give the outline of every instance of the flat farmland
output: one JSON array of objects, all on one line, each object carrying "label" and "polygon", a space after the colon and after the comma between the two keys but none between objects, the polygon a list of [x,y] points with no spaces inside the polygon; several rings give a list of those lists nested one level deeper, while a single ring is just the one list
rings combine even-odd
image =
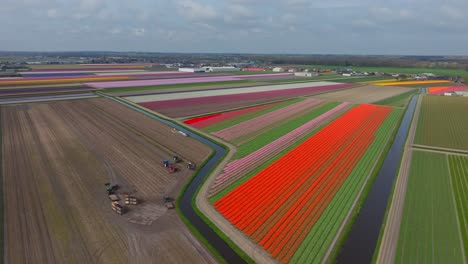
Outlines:
[{"label": "flat farmland", "polygon": [[[405,200],[395,261],[397,263],[466,263],[462,244],[461,231],[458,223],[456,201],[452,184],[457,191],[457,198],[466,201],[461,191],[466,189],[466,174],[456,174],[453,181],[451,179],[447,155],[429,152],[413,151],[413,158],[411,163]],[[464,210],[458,210],[458,217],[466,224],[466,216],[460,214]],[[464,233],[466,234],[466,227]]]},{"label": "flat farmland", "polygon": [[404,93],[391,97],[375,102],[374,101],[375,104],[392,106],[399,107],[405,107],[409,102],[412,96],[417,94],[419,91],[416,89],[412,89],[411,91]]},{"label": "flat farmland", "polygon": [[321,93],[330,91],[350,88],[354,84],[342,84],[319,82],[314,83],[306,83],[264,86],[204,91],[177,93],[173,93],[162,95],[136,96],[125,98],[145,107],[171,117],[185,117],[229,110],[245,107],[257,104],[262,104],[279,100]]},{"label": "flat farmland", "polygon": [[[255,241],[281,263],[320,263],[323,259],[358,194],[387,142],[401,114],[401,110],[389,107],[370,105],[360,105],[353,108],[321,130],[294,148],[239,184],[221,197],[215,197],[214,206],[234,226]],[[235,170],[240,166],[231,166],[223,172]],[[222,183],[218,180],[215,184]]]},{"label": "flat farmland", "polygon": [[468,129],[467,115],[468,111],[468,98],[464,97],[451,97],[426,95],[424,96],[421,108],[421,114],[419,118],[418,123],[415,140],[415,144],[435,147],[464,150],[468,150],[468,139],[467,141]]},{"label": "flat farmland", "polygon": [[358,87],[344,90],[336,91],[313,96],[317,98],[330,100],[337,101],[342,101],[358,103],[371,103],[385,99],[402,94],[412,91],[414,89],[402,87],[385,87],[370,85],[366,85]]},{"label": "flat farmland", "polygon": [[[170,174],[160,163],[175,151],[185,161],[190,160],[200,164],[212,151],[199,142],[172,132],[170,128],[139,113],[107,99],[91,99],[48,103],[28,104],[1,107],[1,128],[3,153],[5,249],[5,262],[10,263],[121,263],[214,263],[212,256],[188,231],[174,210],[167,210],[162,200],[163,195],[176,196],[192,173],[186,169],[183,163],[178,164],[180,171]],[[127,192],[136,196],[143,203],[128,208],[128,212],[121,216],[113,213],[104,186],[106,182],[120,185],[118,193]]]}]

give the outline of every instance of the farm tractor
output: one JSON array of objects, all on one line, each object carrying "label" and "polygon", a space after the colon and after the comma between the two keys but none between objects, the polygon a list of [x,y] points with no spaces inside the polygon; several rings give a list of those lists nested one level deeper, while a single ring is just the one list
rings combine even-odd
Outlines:
[{"label": "farm tractor", "polygon": [[119,185],[117,184],[111,185],[111,183],[105,183],[107,194],[110,195],[114,194],[119,188]]},{"label": "farm tractor", "polygon": [[195,170],[196,168],[196,164],[190,161],[187,163],[187,169],[191,170]]},{"label": "farm tractor", "polygon": [[167,168],[168,172],[173,173],[177,171],[177,169],[174,165],[169,163],[169,160],[164,160],[163,162],[163,166]]},{"label": "farm tractor", "polygon": [[176,163],[178,163],[182,161],[176,153],[174,153],[173,156],[173,161]]}]

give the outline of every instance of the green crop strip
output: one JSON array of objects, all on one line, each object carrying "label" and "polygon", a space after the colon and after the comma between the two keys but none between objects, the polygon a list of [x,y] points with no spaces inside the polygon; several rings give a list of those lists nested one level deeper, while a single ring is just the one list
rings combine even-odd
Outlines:
[{"label": "green crop strip", "polygon": [[334,238],[338,235],[338,231],[350,210],[359,193],[359,191],[366,182],[367,177],[372,171],[375,163],[381,153],[400,118],[402,113],[402,109],[394,109],[378,130],[375,139],[336,194],[326,209],[322,214],[296,252],[289,263],[320,263],[330,246]]},{"label": "green crop strip", "polygon": [[411,91],[398,95],[388,98],[376,102],[373,104],[381,105],[385,105],[399,107],[405,107],[413,95],[417,94],[419,91],[416,89]]},{"label": "green crop strip", "polygon": [[285,123],[280,126],[261,135],[250,141],[243,144],[237,148],[237,151],[233,158],[233,160],[241,158],[248,155],[257,150],[267,145],[277,139],[285,135],[295,129],[303,125],[313,119],[327,112],[340,104],[341,103],[336,102],[332,102],[319,107],[304,115]]},{"label": "green crop strip", "polygon": [[453,191],[450,185],[450,180],[448,164],[446,155],[434,153],[417,151],[413,151],[413,155],[409,175],[397,249],[396,254],[395,263],[463,263],[463,258],[456,215],[456,210],[452,194]]},{"label": "green crop strip", "polygon": [[465,254],[468,254],[468,157],[448,155],[448,156],[453,186],[453,189],[457,206],[458,215],[464,247]]},{"label": "green crop strip", "polygon": [[212,133],[221,130],[238,124],[274,111],[295,103],[302,101],[305,98],[298,98],[294,99],[281,102],[271,107],[257,111],[255,111],[238,116],[221,121],[203,128],[201,130],[208,133]]}]

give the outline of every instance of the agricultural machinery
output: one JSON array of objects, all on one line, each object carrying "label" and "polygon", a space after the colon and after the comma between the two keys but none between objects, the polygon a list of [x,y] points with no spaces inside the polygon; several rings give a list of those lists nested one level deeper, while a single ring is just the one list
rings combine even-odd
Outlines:
[{"label": "agricultural machinery", "polygon": [[196,168],[196,167],[195,163],[191,162],[188,162],[187,165],[187,169],[191,170],[195,170]]},{"label": "agricultural machinery", "polygon": [[117,184],[112,185],[109,183],[105,183],[107,194],[110,195],[114,194],[119,188],[119,185]]},{"label": "agricultural machinery", "polygon": [[181,162],[181,160],[178,156],[178,155],[174,153],[173,156],[173,160],[176,164],[177,163]]},{"label": "agricultural machinery", "polygon": [[163,198],[164,203],[166,207],[166,208],[170,209],[174,209],[175,208],[174,199],[170,197],[165,195]]},{"label": "agricultural machinery", "polygon": [[177,171],[177,169],[174,165],[170,164],[168,160],[164,160],[163,162],[163,166],[167,168],[168,172],[172,173]]}]

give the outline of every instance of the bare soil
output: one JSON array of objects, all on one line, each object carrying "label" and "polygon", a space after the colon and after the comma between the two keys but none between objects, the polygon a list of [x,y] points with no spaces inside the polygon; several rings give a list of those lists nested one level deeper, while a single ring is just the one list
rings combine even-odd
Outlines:
[{"label": "bare soil", "polygon": [[414,90],[412,88],[400,87],[386,87],[380,86],[367,85],[358,87],[326,93],[320,94],[313,97],[330,100],[337,101],[342,101],[358,103],[372,103],[401,94]]},{"label": "bare soil", "polygon": [[[119,104],[106,99],[92,99],[47,103],[7,106],[1,107],[1,123],[3,146],[3,159],[5,230],[5,263],[216,263],[215,259],[192,235],[179,218],[175,210],[167,210],[161,197],[168,195],[175,198],[192,174],[185,166],[188,159],[198,164],[208,157],[211,150],[197,141],[172,132],[171,128]],[[141,204],[127,207],[127,213],[121,216],[112,211],[105,187],[106,182],[120,185],[117,193],[121,199],[124,192],[132,194],[140,200]],[[177,165],[179,172],[169,173],[162,165],[162,160],[170,157],[174,151],[184,160]]]}]

